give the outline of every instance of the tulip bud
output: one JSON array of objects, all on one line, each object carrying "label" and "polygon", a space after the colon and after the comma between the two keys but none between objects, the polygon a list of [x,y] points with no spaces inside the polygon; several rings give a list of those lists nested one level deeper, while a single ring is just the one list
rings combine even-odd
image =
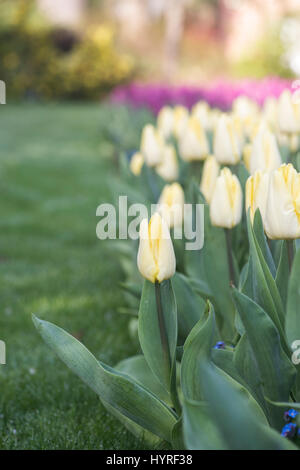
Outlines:
[{"label": "tulip bud", "polygon": [[247,181],[245,190],[246,194],[246,212],[250,207],[250,214],[251,220],[253,223],[254,216],[257,209],[259,209],[264,223],[265,219],[267,199],[268,194],[269,174],[260,171],[256,171],[254,175],[250,176]]},{"label": "tulip bud", "polygon": [[194,117],[192,117],[188,120],[185,132],[180,135],[179,140],[179,153],[183,160],[188,161],[200,160],[204,160],[208,154],[209,150],[209,146],[206,134],[199,121]]},{"label": "tulip bud", "polygon": [[140,241],[137,259],[138,268],[143,277],[147,279],[153,283],[162,281],[170,278],[174,275],[176,268],[176,263],[174,251],[168,227],[165,221],[161,218],[160,214],[156,213],[151,217],[149,225],[147,219],[143,219],[140,225]]},{"label": "tulip bud", "polygon": [[205,159],[202,176],[201,180],[200,189],[205,198],[208,203],[210,203],[214,191],[217,178],[219,173],[220,167],[217,161],[213,155],[211,155]]},{"label": "tulip bud", "polygon": [[164,138],[167,139],[171,136],[173,131],[174,119],[173,110],[172,108],[168,106],[163,106],[165,107],[162,107],[158,115],[157,120],[157,126],[159,131]]},{"label": "tulip bud", "polygon": [[267,234],[270,239],[287,239],[285,240],[300,238],[300,175],[295,169],[291,163],[287,165],[282,165],[279,169],[274,171],[270,176],[270,180],[267,201],[267,207],[265,221],[265,229]]},{"label": "tulip bud", "polygon": [[249,144],[249,143],[245,145],[243,151],[243,160],[246,168],[250,173],[250,159],[252,152],[252,144]]},{"label": "tulip bud", "polygon": [[300,104],[293,103],[293,98],[291,93],[289,90],[285,90],[279,98],[278,105],[278,119],[279,127],[282,132],[289,133],[296,133],[300,132]]},{"label": "tulip bud", "polygon": [[160,163],[162,155],[163,141],[162,137],[153,125],[147,124],[144,128],[142,133],[141,144],[141,152],[144,158],[147,165],[151,167],[156,165]]},{"label": "tulip bud", "polygon": [[204,130],[207,131],[211,129],[211,125],[210,108],[208,104],[204,101],[200,101],[193,106],[192,111],[192,117],[196,118],[200,123]]},{"label": "tulip bud", "polygon": [[166,181],[173,181],[178,179],[179,168],[175,150],[172,145],[165,145],[162,152],[162,160],[160,164],[156,168],[157,173]]},{"label": "tulip bud", "polygon": [[144,161],[143,155],[139,152],[135,152],[130,161],[130,169],[132,173],[136,176],[140,175]]},{"label": "tulip bud", "polygon": [[214,140],[214,154],[216,158],[220,164],[231,164],[233,165],[238,163],[240,159],[241,155],[241,141],[234,127],[233,119],[229,115],[223,114],[219,117],[215,131]]},{"label": "tulip bud", "polygon": [[158,211],[161,215],[170,228],[182,225],[183,220],[184,206],[184,191],[179,183],[174,183],[171,185],[166,185],[163,190],[159,199],[158,204]]},{"label": "tulip bud", "polygon": [[236,175],[232,174],[229,168],[223,168],[217,179],[211,202],[210,207],[210,217],[212,225],[225,228],[232,228],[241,221],[242,213],[242,205],[243,197],[241,185]]},{"label": "tulip bud", "polygon": [[271,129],[275,131],[277,127],[278,123],[278,100],[273,97],[269,97],[265,100],[263,108],[263,116],[266,121],[271,128]]},{"label": "tulip bud", "polygon": [[173,124],[173,129],[174,135],[178,138],[184,133],[189,119],[189,113],[188,109],[183,106],[175,106],[173,112],[174,121]]},{"label": "tulip bud", "polygon": [[240,95],[242,96],[237,97],[233,102],[233,107],[232,105],[234,115],[237,116],[244,122],[246,121],[253,116],[257,115],[259,112],[258,104],[246,96]]},{"label": "tulip bud", "polygon": [[252,147],[252,151],[250,156],[249,167],[250,173],[254,174],[256,170],[268,171],[272,171],[280,166],[282,162],[275,135],[268,130],[265,126],[262,126],[254,139]]}]

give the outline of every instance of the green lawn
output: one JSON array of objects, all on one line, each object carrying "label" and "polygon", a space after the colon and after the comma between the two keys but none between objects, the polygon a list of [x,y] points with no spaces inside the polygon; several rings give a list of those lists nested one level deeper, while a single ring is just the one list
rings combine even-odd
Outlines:
[{"label": "green lawn", "polygon": [[[114,147],[103,135],[111,117],[106,106],[92,105],[33,105],[1,106],[0,127],[0,337],[7,344],[7,364],[0,366],[0,449],[143,449],[143,443],[139,442],[105,411],[96,395],[83,384],[47,347],[37,333],[31,321],[32,313],[57,324],[78,337],[98,358],[111,365],[137,351],[137,346],[129,336],[126,317],[116,313],[116,309],[124,304],[123,293],[115,286],[123,278],[117,257],[113,256],[106,242],[97,240],[95,232],[97,220],[95,214],[98,203],[111,201],[109,189],[110,176],[117,171],[113,163]],[[113,113],[115,121],[119,117]]]}]

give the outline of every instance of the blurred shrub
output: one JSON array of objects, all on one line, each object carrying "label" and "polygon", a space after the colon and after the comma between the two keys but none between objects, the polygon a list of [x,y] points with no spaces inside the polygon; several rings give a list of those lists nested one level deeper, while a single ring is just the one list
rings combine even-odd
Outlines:
[{"label": "blurred shrub", "polygon": [[239,77],[249,77],[262,78],[266,76],[277,76],[285,78],[293,78],[293,73],[284,60],[285,48],[280,36],[280,28],[276,27],[268,31],[264,36],[262,40],[257,41],[254,47],[243,56],[233,67],[233,73]]},{"label": "blurred shrub", "polygon": [[109,26],[100,26],[90,28],[82,35],[67,30],[51,28],[35,10],[34,2],[30,0],[0,0],[1,15],[0,24],[0,78],[6,82],[8,98],[36,97],[50,99],[90,99],[97,98],[111,90],[114,86],[126,82],[133,76],[133,64],[130,58],[117,52],[113,32]]}]

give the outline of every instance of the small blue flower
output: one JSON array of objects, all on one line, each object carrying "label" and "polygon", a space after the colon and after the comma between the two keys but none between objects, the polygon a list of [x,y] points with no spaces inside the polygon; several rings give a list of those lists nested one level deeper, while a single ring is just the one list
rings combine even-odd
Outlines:
[{"label": "small blue flower", "polygon": [[298,411],[294,409],[291,409],[287,411],[284,414],[284,419],[288,422],[292,419],[296,418],[298,414]]},{"label": "small blue flower", "polygon": [[282,428],[281,435],[284,437],[294,437],[296,432],[296,424],[294,423],[288,423]]},{"label": "small blue flower", "polygon": [[225,343],[222,341],[218,341],[220,342],[217,342],[215,346],[214,345],[213,349],[225,349]]}]

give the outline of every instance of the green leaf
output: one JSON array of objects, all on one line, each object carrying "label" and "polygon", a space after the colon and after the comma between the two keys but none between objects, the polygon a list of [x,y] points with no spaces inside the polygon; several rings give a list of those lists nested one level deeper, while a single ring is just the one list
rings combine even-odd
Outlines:
[{"label": "green leaf", "polygon": [[212,305],[208,302],[206,310],[203,317],[195,326],[192,330],[185,343],[181,366],[181,385],[183,394],[186,399],[201,401],[203,398],[201,387],[201,379],[199,366],[201,362],[210,360],[211,350],[215,340],[215,324],[214,313]]},{"label": "green leaf", "polygon": [[152,433],[171,443],[172,433],[172,429],[176,421],[174,414],[170,408],[149,391],[129,377],[98,361],[87,349],[84,345],[62,329],[48,322],[39,319],[33,315],[34,324],[44,340],[55,352],[65,364],[87,384],[91,389],[95,391],[104,402],[111,406],[124,416]]},{"label": "green leaf", "polygon": [[288,352],[283,329],[284,317],[283,305],[274,279],[267,264],[257,240],[251,223],[249,210],[248,212],[247,218],[248,226],[248,233],[250,246],[251,266],[251,270],[248,271],[252,277],[253,296],[251,296],[255,302],[259,304],[268,314],[278,329],[283,346],[286,350]]},{"label": "green leaf", "polygon": [[[295,379],[295,369],[282,347],[278,331],[272,321],[263,309],[248,297],[234,289],[233,296],[241,319],[244,325],[260,374],[264,395],[275,401],[287,401]],[[279,428],[282,424],[282,417],[270,410],[269,415],[269,419],[272,425]]]},{"label": "green leaf", "polygon": [[115,369],[133,378],[137,382],[150,391],[161,400],[171,406],[172,404],[170,397],[156,377],[152,372],[149,367],[143,355],[139,355],[130,357],[118,363],[115,367]]},{"label": "green leaf", "polygon": [[184,441],[187,449],[192,450],[224,450],[228,449],[217,427],[211,418],[208,406],[206,403],[189,400],[184,400],[183,407],[183,425]]},{"label": "green leaf", "polygon": [[299,359],[300,339],[300,265],[300,250],[298,250],[295,255],[292,269],[289,281],[288,290],[287,310],[285,328],[288,343],[292,351],[293,356],[296,356],[294,361],[297,372],[296,387],[296,399],[300,401],[300,364],[297,363]]},{"label": "green leaf", "polygon": [[283,305],[286,306],[287,304],[288,287],[289,275],[290,275],[289,270],[288,254],[287,247],[287,242],[282,240],[281,244],[280,257],[276,275],[276,279],[275,277],[277,287],[282,299]]},{"label": "green leaf", "polygon": [[295,340],[300,340],[300,249],[296,253],[294,260],[291,274],[288,288],[288,292],[287,311],[285,328],[288,341],[290,348]]},{"label": "green leaf", "polygon": [[255,234],[257,242],[260,248],[262,254],[268,266],[274,279],[276,275],[276,269],[274,261],[269,247],[267,241],[265,234],[261,215],[259,209],[257,209],[254,216],[253,225],[253,230]]},{"label": "green leaf", "polygon": [[[199,401],[203,401],[203,388],[201,370],[201,365],[211,363],[214,357],[217,363],[217,354],[212,348],[216,340],[215,333],[215,324],[214,313],[212,305],[208,302],[208,306],[204,316],[195,326],[188,337],[184,346],[184,352],[181,365],[181,381],[182,391],[185,399]],[[256,410],[256,413],[260,418],[263,423],[267,421],[260,407],[248,391],[243,385],[243,380],[235,380],[239,378],[237,372],[233,370],[233,365],[228,365],[228,355],[225,354],[222,360],[218,357],[218,365],[225,368],[220,370],[232,384],[236,388],[243,391],[247,396],[249,405]]]},{"label": "green leaf", "polygon": [[203,364],[201,368],[202,380],[205,398],[210,406],[210,413],[228,448],[232,450],[288,450],[297,449],[292,443],[282,437],[275,431],[263,424],[258,420],[256,415],[248,405],[248,401],[243,393],[234,388],[230,382],[214,367]]},{"label": "green leaf", "polygon": [[[161,299],[162,313],[163,317],[160,324],[156,300],[156,285],[146,280],[145,279],[142,294],[139,312],[139,338],[142,350],[149,366],[153,373],[161,383],[167,392],[171,390],[173,370],[175,363],[177,340],[177,307],[170,279],[159,284]],[[166,338],[163,337],[162,328],[165,332]]]},{"label": "green leaf", "polygon": [[186,265],[187,275],[191,278],[197,279],[203,283],[203,286],[207,285],[209,290],[212,294],[218,327],[224,339],[229,342],[234,338],[235,332],[234,324],[235,310],[233,301],[231,296],[225,235],[224,230],[217,227],[213,227],[210,222],[209,207],[204,201],[198,188],[193,186],[187,194],[188,202],[195,204],[204,204],[205,213],[204,216],[204,236],[205,240],[203,248],[198,251],[186,251]]},{"label": "green leaf", "polygon": [[177,273],[171,278],[177,304],[178,329],[180,341],[182,345],[191,330],[203,315],[206,305],[204,301],[199,295],[195,293],[191,286],[188,278],[181,274]]}]

